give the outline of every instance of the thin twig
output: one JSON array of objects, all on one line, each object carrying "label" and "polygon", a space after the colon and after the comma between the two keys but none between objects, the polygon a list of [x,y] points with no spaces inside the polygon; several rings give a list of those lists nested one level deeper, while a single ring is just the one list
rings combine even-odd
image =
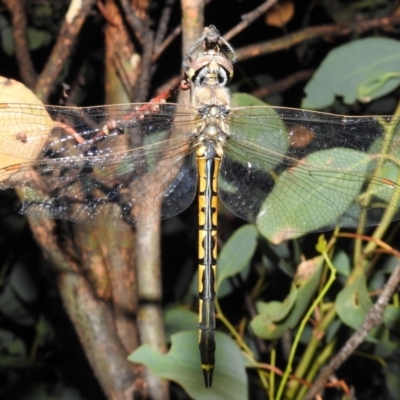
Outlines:
[{"label": "thin twig", "polygon": [[172,42],[182,31],[182,29],[181,24],[174,29],[160,45],[155,51],[152,56],[152,62],[156,61],[165,50]]},{"label": "thin twig", "polygon": [[23,81],[29,88],[33,89],[36,82],[37,76],[30,54],[28,40],[26,35],[27,33],[27,22],[25,12],[23,5],[24,3],[19,0],[3,0],[3,2],[12,16],[12,32],[15,45],[17,62],[18,62],[19,70]]},{"label": "thin twig", "polygon": [[133,102],[141,102],[146,101],[150,87],[151,77],[153,73],[152,64],[152,57],[154,46],[154,34],[150,27],[150,22],[147,16],[143,19],[138,18],[133,11],[132,7],[127,0],[120,0],[121,5],[125,13],[125,17],[130,27],[142,45],[141,66],[140,72],[134,92],[133,98]]},{"label": "thin twig", "polygon": [[148,28],[142,19],[138,18],[133,11],[132,7],[128,0],[119,0],[123,10],[125,13],[125,17],[131,28],[136,37],[143,46],[146,44],[146,36]]},{"label": "thin twig", "polygon": [[[152,57],[152,61],[155,62],[165,50],[182,31],[182,25],[177,25],[172,31],[163,42],[155,46],[155,50]],[[205,0],[203,5],[205,5],[209,4],[212,0]]]},{"label": "thin twig", "polygon": [[265,86],[266,87],[259,88],[251,92],[252,95],[259,98],[263,98],[277,93],[281,93],[287,90],[291,87],[298,83],[306,80],[310,78],[313,74],[315,70],[310,69],[306,69],[297,72],[282,79]]},{"label": "thin twig", "polygon": [[379,325],[382,321],[385,308],[400,282],[400,264],[398,264],[388,280],[376,302],[368,312],[362,325],[355,331],[338,353],[331,361],[328,365],[320,374],[307,394],[304,400],[312,400],[322,389],[329,378],[350,356],[363,341],[370,330]]},{"label": "thin twig", "polygon": [[276,4],[278,0],[268,0],[254,10],[242,16],[242,22],[241,22],[229,31],[223,35],[224,39],[228,41],[233,37],[242,31],[263,14],[269,9]]},{"label": "thin twig", "polygon": [[393,15],[393,16],[374,19],[361,21],[354,21],[308,28],[289,34],[282,38],[259,43],[237,49],[236,52],[239,59],[241,61],[258,56],[267,54],[287,49],[297,44],[319,37],[331,36],[331,37],[348,35],[353,32],[362,33],[366,32],[372,29],[380,28],[386,30],[392,29],[394,25],[400,24],[400,15]]},{"label": "thin twig", "polygon": [[44,103],[48,102],[49,97],[65,64],[65,60],[69,57],[74,47],[77,37],[86,18],[96,0],[81,0],[80,3],[74,0],[71,3],[62,26],[55,45],[51,54],[47,61],[46,65],[39,77],[36,83],[36,94]]},{"label": "thin twig", "polygon": [[167,30],[170,19],[173,6],[175,2],[175,0],[166,0],[161,16],[159,21],[157,33],[156,32],[154,43],[154,48],[158,49],[160,46],[166,35]]}]

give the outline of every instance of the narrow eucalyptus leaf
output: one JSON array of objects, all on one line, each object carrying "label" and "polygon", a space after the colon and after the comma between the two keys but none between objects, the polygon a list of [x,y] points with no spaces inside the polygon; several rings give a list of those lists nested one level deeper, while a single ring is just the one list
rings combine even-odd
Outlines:
[{"label": "narrow eucalyptus leaf", "polygon": [[344,287],[338,295],[335,302],[336,309],[339,316],[343,323],[354,329],[358,329],[364,321],[366,314],[372,306],[372,302],[369,296],[366,284],[366,279],[364,275],[360,275],[353,283],[348,286]]},{"label": "narrow eucalyptus leaf", "polygon": [[217,287],[219,287],[224,280],[239,273],[247,266],[254,254],[257,244],[258,231],[253,225],[249,224],[238,229],[223,246],[218,259],[218,268]]},{"label": "narrow eucalyptus leaf", "polygon": [[[296,326],[304,315],[314,294],[318,287],[322,269],[322,256],[302,263],[298,268],[297,274],[292,284],[292,288],[289,297],[296,293],[296,300],[290,309],[286,317],[278,321],[274,321],[273,318],[277,319],[277,311],[286,311],[284,302],[279,305],[275,301],[268,307],[264,305],[262,308],[263,311],[269,311],[269,314],[262,313],[253,318],[250,325],[254,333],[258,336],[265,339],[275,339],[280,338],[287,330]],[[291,300],[287,299],[287,306],[289,306]]]}]

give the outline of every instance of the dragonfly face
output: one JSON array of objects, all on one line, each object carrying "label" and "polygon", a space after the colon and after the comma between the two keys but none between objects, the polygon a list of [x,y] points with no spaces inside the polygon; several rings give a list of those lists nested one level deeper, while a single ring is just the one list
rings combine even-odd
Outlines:
[{"label": "dragonfly face", "polygon": [[145,224],[174,216],[188,207],[199,192],[199,252],[200,352],[206,385],[211,387],[215,345],[214,338],[215,322],[214,309],[217,250],[217,197],[236,215],[257,225],[263,235],[276,242],[302,233],[328,230],[338,226],[348,227],[369,226],[400,218],[400,120],[388,117],[346,117],[309,111],[266,106],[232,107],[230,94],[225,86],[233,74],[234,50],[211,25],[188,51],[184,61],[187,79],[191,87],[192,106],[164,103],[148,103],[76,108],[0,103],[0,189],[22,187],[24,199],[21,213],[52,218],[61,218],[80,223],[112,226]]},{"label": "dragonfly face", "polygon": [[[183,62],[183,66],[187,72],[191,68],[188,62],[192,63],[194,54],[199,48],[203,50],[205,55],[213,53],[213,52],[221,56],[221,65],[225,64],[224,60],[228,60],[232,64],[237,61],[237,57],[235,52],[230,44],[222,37],[217,29],[214,25],[210,25],[209,27],[205,27],[202,35],[188,50],[186,54]],[[198,57],[197,64],[198,66],[201,61],[204,61],[204,57]],[[201,68],[195,67],[193,69],[198,71]],[[188,72],[187,75],[191,75]]]},{"label": "dragonfly face", "polygon": [[198,59],[190,63],[187,68],[186,75],[189,80],[194,82],[196,87],[199,88],[202,84],[202,82],[207,75],[214,75],[218,80],[220,86],[225,86],[232,77],[233,75],[233,66],[231,62],[214,50],[209,50],[209,51],[200,55]]}]

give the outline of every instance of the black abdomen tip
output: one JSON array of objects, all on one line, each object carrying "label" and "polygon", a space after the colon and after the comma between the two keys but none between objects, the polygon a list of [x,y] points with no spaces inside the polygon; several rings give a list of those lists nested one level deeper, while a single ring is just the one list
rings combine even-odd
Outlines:
[{"label": "black abdomen tip", "polygon": [[210,388],[212,386],[212,382],[214,369],[213,367],[211,368],[206,368],[208,369],[203,368],[204,383],[205,383],[206,388]]}]

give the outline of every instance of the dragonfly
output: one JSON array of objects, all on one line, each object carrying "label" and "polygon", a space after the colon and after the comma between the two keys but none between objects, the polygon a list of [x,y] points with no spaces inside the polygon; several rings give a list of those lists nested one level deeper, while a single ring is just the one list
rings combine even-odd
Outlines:
[{"label": "dragonfly", "polygon": [[217,221],[218,199],[232,212],[241,218],[257,225],[262,234],[272,233],[271,240],[279,241],[310,232],[326,231],[339,227],[351,228],[372,226],[400,218],[400,161],[399,118],[386,116],[353,117],[296,109],[266,106],[233,107],[228,85],[234,71],[235,53],[231,45],[222,38],[215,26],[210,25],[187,52],[183,62],[186,86],[191,89],[191,106],[161,101],[143,103],[89,107],[62,107],[47,105],[2,103],[0,109],[0,189],[21,187],[22,205],[18,211],[22,214],[68,220],[77,223],[114,226],[148,224],[177,215],[187,208],[198,194],[199,270],[199,343],[201,366],[206,387],[211,387],[215,362],[215,316],[217,249]]}]

